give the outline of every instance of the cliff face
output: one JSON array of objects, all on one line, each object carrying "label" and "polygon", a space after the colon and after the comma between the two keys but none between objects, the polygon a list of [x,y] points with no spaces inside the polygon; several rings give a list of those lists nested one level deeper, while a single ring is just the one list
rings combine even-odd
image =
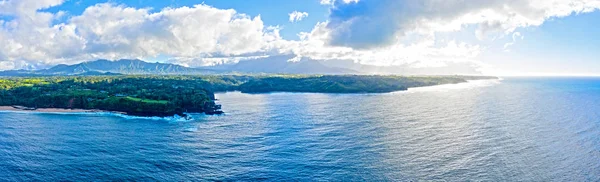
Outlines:
[{"label": "cliff face", "polygon": [[206,98],[201,102],[188,104],[184,103],[181,103],[186,105],[179,105],[178,103],[170,102],[165,102],[161,103],[153,101],[141,100],[126,98],[119,98],[117,102],[118,106],[111,106],[97,105],[98,107],[93,109],[98,109],[111,111],[122,112],[126,113],[127,115],[149,117],[167,117],[177,115],[184,117],[188,115],[185,113],[204,113],[208,115],[213,115],[224,114],[221,110],[221,105],[217,105],[214,100],[209,98],[214,98],[214,94],[211,92],[206,95],[199,95]]}]

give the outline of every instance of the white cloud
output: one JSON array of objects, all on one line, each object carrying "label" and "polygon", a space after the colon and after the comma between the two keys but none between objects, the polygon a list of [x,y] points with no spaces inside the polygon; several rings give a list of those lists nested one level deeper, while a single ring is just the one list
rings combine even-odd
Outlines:
[{"label": "white cloud", "polygon": [[428,37],[428,40],[422,41],[407,45],[401,44],[396,44],[391,46],[368,49],[355,49],[348,47],[327,45],[327,39],[331,33],[327,28],[327,22],[320,23],[309,33],[301,33],[301,41],[286,41],[283,46],[278,48],[282,53],[298,55],[297,56],[320,60],[352,60],[359,63],[384,66],[395,65],[419,64],[421,66],[438,66],[444,62],[474,62],[473,59],[481,52],[481,48],[477,45],[472,45],[456,41],[435,41],[435,37]]},{"label": "white cloud", "polygon": [[[506,50],[523,36],[517,32],[517,28],[537,26],[552,18],[593,11],[600,7],[600,0],[401,0],[320,0],[321,4],[331,5],[329,20],[316,24],[312,31],[299,33],[300,41],[283,40],[279,34],[280,27],[265,25],[260,16],[251,17],[231,9],[219,9],[202,4],[189,7],[169,8],[158,10],[134,8],[111,3],[98,4],[86,8],[82,14],[64,18],[65,12],[49,13],[38,10],[62,4],[65,0],[0,0],[0,15],[12,17],[0,23],[0,69],[18,69],[65,63],[74,63],[97,59],[143,58],[164,55],[174,57],[169,61],[189,66],[198,66],[249,60],[283,54],[296,56],[289,61],[296,61],[305,58],[324,60],[350,60],[361,63],[376,65],[408,65],[412,67],[438,67],[455,63],[470,63],[469,65],[485,65],[476,59],[487,48],[475,42],[467,43],[463,40],[443,40],[437,38],[439,33],[470,31],[474,37],[484,40],[490,37],[512,37],[512,41],[504,46]],[[296,11],[289,14],[290,22],[301,21],[309,13]],[[466,29],[467,25],[477,30]],[[65,20],[58,23],[57,19]]]},{"label": "white cloud", "polygon": [[14,69],[15,67],[14,68],[14,64],[13,62],[5,61],[0,61],[0,70],[5,70]]},{"label": "white cloud", "polygon": [[411,33],[424,34],[431,34],[441,32],[453,32],[463,30],[465,26],[477,26],[476,34],[478,38],[483,39],[492,34],[509,34],[521,27],[539,26],[550,18],[567,16],[576,13],[584,13],[593,11],[600,8],[600,0],[464,0],[405,0],[401,1],[395,0],[365,0],[350,4],[346,4],[346,0],[338,0],[332,8],[327,28],[331,31],[328,43],[332,45],[353,47],[362,49],[383,46],[387,46],[397,43],[399,39]]},{"label": "white cloud", "polygon": [[360,1],[358,0],[343,0],[343,2],[347,4],[350,3],[357,3]]},{"label": "white cloud", "polygon": [[291,13],[289,13],[289,21],[293,23],[296,22],[300,21],[305,18],[308,17],[309,14],[306,12],[301,12],[295,11]]},{"label": "white cloud", "polygon": [[82,14],[71,17],[64,23],[56,24],[51,23],[62,14],[55,14],[36,11],[51,6],[59,5],[62,1],[52,1],[15,0],[1,2],[0,10],[10,10],[2,13],[15,17],[11,21],[0,22],[0,61],[9,61],[13,62],[24,60],[34,65],[65,63],[72,63],[101,58],[113,59],[149,57],[156,56],[160,54],[185,58],[197,58],[217,56],[235,56],[267,51],[272,41],[280,40],[277,30],[265,27],[260,16],[252,17],[238,13],[234,10],[226,10],[218,9],[205,5],[196,5],[192,7],[168,8],[152,13],[147,9],[138,9],[109,3],[99,4],[86,8]]},{"label": "white cloud", "polygon": [[600,0],[491,0],[487,1],[471,0],[406,0],[402,1],[392,0],[364,0],[348,4],[347,0],[336,0],[330,10],[329,20],[318,24],[311,33],[299,33],[303,45],[294,46],[293,52],[298,55],[315,59],[334,60],[338,59],[351,60],[365,64],[382,65],[413,65],[410,67],[437,67],[461,62],[468,63],[480,69],[489,69],[490,66],[478,60],[478,56],[489,48],[475,43],[466,43],[459,40],[444,40],[435,38],[437,34],[464,31],[472,31],[469,27],[476,27],[473,36],[481,40],[486,39],[491,36],[493,41],[498,37],[513,34],[513,42],[508,44],[507,48],[516,42],[517,38],[522,38],[522,34],[515,31],[519,28],[539,26],[549,19],[590,12],[597,10],[600,6]]},{"label": "white cloud", "polygon": [[[336,0],[320,0],[320,4],[325,5],[332,5],[334,4]],[[352,3],[356,3],[360,1],[361,0],[342,0],[341,2],[345,3],[346,4]]]},{"label": "white cloud", "polygon": [[320,0],[320,4],[325,5],[332,5],[334,2],[334,0]]},{"label": "white cloud", "polygon": [[207,54],[236,55],[261,51],[267,42],[268,32],[265,31],[263,23],[260,17],[251,17],[237,13],[233,10],[222,10],[203,5],[197,5],[193,7],[168,8],[156,13],[149,13],[147,9],[137,9],[109,4],[100,4],[89,8],[81,15],[71,19],[71,23],[76,25],[81,35],[87,38],[86,52],[133,54],[132,56],[165,54],[174,56],[189,57],[198,57]]},{"label": "white cloud", "polygon": [[28,16],[31,18],[40,14],[36,13],[36,9],[37,10],[59,5],[63,3],[66,0],[2,0],[0,3],[0,14],[9,15],[23,15]]}]

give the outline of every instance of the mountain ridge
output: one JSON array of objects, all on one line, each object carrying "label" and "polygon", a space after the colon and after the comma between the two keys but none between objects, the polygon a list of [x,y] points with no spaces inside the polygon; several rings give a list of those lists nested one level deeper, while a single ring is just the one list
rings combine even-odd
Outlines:
[{"label": "mountain ridge", "polygon": [[356,74],[360,72],[354,70],[327,66],[317,61],[308,61],[290,62],[284,57],[276,56],[266,60],[249,60],[243,61],[233,64],[199,67],[187,67],[180,65],[168,63],[152,63],[137,59],[122,59],[113,61],[102,59],[74,64],[73,65],[61,64],[46,69],[36,70],[12,70],[0,71],[0,76],[70,76],[113,75],[117,74],[130,75],[142,75],[146,74],[165,75],[194,75],[236,73],[245,73],[292,74]]},{"label": "mountain ridge", "polygon": [[84,62],[72,65],[60,64],[47,69],[35,70],[9,70],[0,72],[0,76],[62,76],[93,75],[108,75],[121,74],[125,75],[142,74],[156,74],[160,75],[171,74],[207,74],[214,73],[214,71],[202,68],[192,68],[174,64],[164,63],[153,63],[147,62],[137,59],[123,59],[112,61],[104,59],[98,59],[100,60]]},{"label": "mountain ridge", "polygon": [[223,64],[211,66],[194,67],[190,67],[169,63],[152,63],[137,59],[122,59],[113,61],[104,59],[79,63],[71,65],[61,64],[46,69],[36,70],[12,70],[0,71],[0,76],[82,76],[105,75],[193,75],[220,74],[308,74],[339,75],[352,74],[356,75],[367,74],[400,75],[457,75],[452,72],[458,70],[464,75],[477,75],[479,72],[469,65],[453,64],[449,64],[444,67],[428,68],[415,68],[410,65],[388,66],[376,66],[357,63],[351,60],[337,60],[327,61],[305,58],[295,61],[290,61],[296,56],[292,55],[281,55],[257,59],[239,61],[233,64]]}]

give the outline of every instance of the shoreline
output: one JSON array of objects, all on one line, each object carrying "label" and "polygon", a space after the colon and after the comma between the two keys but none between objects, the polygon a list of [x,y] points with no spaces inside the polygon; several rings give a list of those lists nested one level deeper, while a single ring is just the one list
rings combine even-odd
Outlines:
[{"label": "shoreline", "polygon": [[[448,83],[435,85],[421,86],[409,87],[403,90],[399,90],[382,92],[306,92],[284,91],[258,92],[245,92],[237,90],[233,91],[229,91],[213,92],[216,94],[239,93],[252,95],[269,94],[283,94],[287,93],[298,94],[328,94],[351,95],[375,94],[382,94],[403,93],[410,92],[415,90],[433,88],[441,88],[449,86],[461,86],[480,82],[501,81],[505,79],[499,78],[491,78],[489,79],[474,79],[466,80],[462,82],[454,83]],[[454,87],[450,89],[455,89]]]},{"label": "shoreline", "polygon": [[32,109],[24,109],[16,108],[12,106],[0,106],[0,111],[17,111],[22,112],[43,113],[109,113],[124,114],[126,113],[110,111],[98,110],[75,109],[52,108],[39,108],[31,110]]},{"label": "shoreline", "polygon": [[[202,114],[211,115],[206,113],[184,113],[184,115],[177,114],[166,116],[155,116],[135,115],[129,114],[125,112],[111,111],[102,110],[94,109],[75,109],[53,108],[40,108],[34,109],[21,106],[0,106],[0,113],[3,112],[29,113],[38,114],[108,114],[117,116],[133,118],[154,119],[176,119],[180,118],[187,121],[193,119],[190,114]],[[218,113],[217,116],[224,113]]]},{"label": "shoreline", "polygon": [[[73,109],[51,108],[41,108],[34,110],[27,110],[15,108],[11,106],[0,106],[0,113],[11,113],[34,114],[71,115],[71,114],[78,115],[94,115],[103,116],[118,117],[126,119],[133,119],[152,120],[156,121],[159,120],[163,120],[171,122],[185,121],[189,121],[194,120],[194,117],[188,116],[183,117],[178,115],[161,117],[159,116],[141,116],[129,115],[123,112],[119,112],[100,110]],[[193,114],[198,114],[197,112]]]},{"label": "shoreline", "polygon": [[470,80],[466,80],[466,82],[457,83],[449,84],[443,84],[430,86],[416,87],[411,87],[404,91],[392,92],[393,93],[411,93],[425,91],[444,91],[462,89],[468,89],[476,87],[482,87],[487,86],[499,83],[504,80],[501,78],[497,78],[499,79],[484,79]]},{"label": "shoreline", "polygon": [[[288,93],[306,93],[329,94],[347,94],[351,95],[356,94],[378,94],[401,93],[414,92],[414,91],[434,89],[457,89],[455,88],[445,88],[447,87],[458,86],[462,86],[479,82],[496,81],[502,81],[502,78],[493,78],[489,79],[468,79],[463,82],[434,85],[425,86],[409,87],[404,90],[400,90],[385,92],[362,92],[358,93],[350,92],[346,93],[314,92],[295,92],[281,91],[273,92],[247,93],[240,91],[235,91],[215,92],[218,94],[225,94],[233,92],[238,92],[244,94],[252,94],[250,95],[259,94]],[[4,111],[13,112],[43,113],[106,113],[119,114],[128,116],[141,117],[172,117],[170,116],[153,116],[141,115],[129,114],[125,112],[111,111],[95,109],[75,109],[53,108],[29,108],[22,106],[0,106],[0,112]],[[221,110],[220,112],[210,113],[203,113],[209,115],[219,115],[223,114]],[[185,115],[181,117],[186,117]]]}]

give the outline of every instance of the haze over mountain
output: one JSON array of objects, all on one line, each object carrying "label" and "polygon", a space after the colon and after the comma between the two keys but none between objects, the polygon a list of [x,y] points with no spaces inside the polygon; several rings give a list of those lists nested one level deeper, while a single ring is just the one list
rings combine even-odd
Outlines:
[{"label": "haze over mountain", "polygon": [[29,76],[52,75],[110,75],[117,74],[136,75],[145,74],[168,75],[176,74],[183,75],[212,74],[220,74],[245,73],[254,74],[258,73],[285,74],[384,74],[407,75],[451,75],[457,73],[469,75],[476,75],[481,74],[471,65],[460,63],[450,64],[444,65],[437,68],[419,68],[412,65],[386,66],[377,66],[360,64],[350,60],[316,60],[305,58],[295,61],[290,61],[295,55],[283,55],[256,59],[252,60],[246,60],[231,64],[221,64],[213,66],[197,67],[188,67],[180,65],[168,63],[152,63],[137,59],[124,59],[113,61],[103,59],[71,65],[62,64],[51,67],[47,69],[35,70],[14,70],[0,71],[0,76]]},{"label": "haze over mountain", "polygon": [[359,70],[341,67],[334,65],[326,65],[321,61],[303,59],[296,61],[289,61],[294,58],[294,55],[282,55],[280,56],[274,56],[252,60],[239,61],[238,63],[230,64],[224,64],[206,67],[204,68],[225,72],[254,73],[276,73],[299,74],[355,74],[364,73]]},{"label": "haze over mountain", "polygon": [[223,64],[215,66],[205,67],[203,68],[225,72],[256,73],[280,73],[303,74],[382,74],[405,75],[452,75],[456,74],[471,75],[480,75],[481,73],[477,68],[479,67],[469,62],[450,62],[442,64],[436,67],[421,67],[417,64],[407,64],[392,66],[380,66],[361,64],[351,60],[320,60],[308,58],[302,58],[295,61],[289,61],[295,59],[295,55],[282,55],[250,60],[241,61],[235,64]]},{"label": "haze over mountain", "polygon": [[136,59],[133,60],[125,59],[113,61],[105,60],[100,60],[70,65],[60,64],[48,69],[36,70],[10,70],[0,72],[0,76],[28,76],[51,75],[91,75],[132,74],[151,74],[162,75],[169,74],[192,75],[198,74],[239,73],[273,73],[296,74],[358,74],[359,72],[354,70],[341,68],[329,67],[324,65],[317,61],[311,61],[289,62],[281,57],[272,58],[263,60],[244,61],[234,64],[221,65],[208,67],[191,68],[175,64],[163,63],[151,63]]},{"label": "haze over mountain", "polygon": [[23,76],[46,75],[94,75],[127,74],[202,74],[215,73],[209,70],[198,68],[191,68],[173,64],[159,63],[151,63],[136,59],[132,60],[126,59],[113,61],[105,60],[100,60],[70,65],[61,64],[48,69],[38,70],[12,70],[0,72],[0,75],[5,76]]}]

